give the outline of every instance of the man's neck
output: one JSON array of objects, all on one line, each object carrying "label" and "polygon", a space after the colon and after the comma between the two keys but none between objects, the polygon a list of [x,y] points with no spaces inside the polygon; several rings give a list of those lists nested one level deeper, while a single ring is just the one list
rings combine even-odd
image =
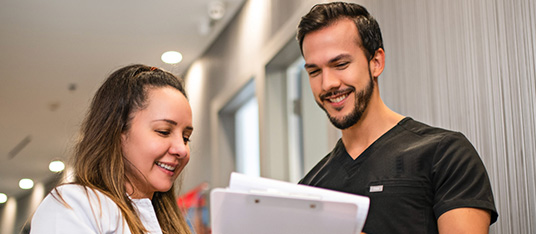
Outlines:
[{"label": "man's neck", "polygon": [[359,121],[354,125],[342,131],[342,141],[347,151],[354,160],[373,143],[384,134],[398,124],[398,123],[405,117],[391,110],[383,103],[381,99],[377,99],[374,101],[373,99]]}]

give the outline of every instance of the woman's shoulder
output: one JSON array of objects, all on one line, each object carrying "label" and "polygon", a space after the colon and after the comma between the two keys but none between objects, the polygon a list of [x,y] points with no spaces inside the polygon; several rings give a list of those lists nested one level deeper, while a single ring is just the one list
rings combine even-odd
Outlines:
[{"label": "woman's shoulder", "polygon": [[117,230],[121,225],[121,213],[118,207],[113,200],[101,192],[95,189],[80,185],[72,184],[65,184],[57,187],[49,193],[42,202],[36,211],[32,220],[32,229],[37,226],[39,230],[50,230],[51,223],[62,224],[59,226],[73,226],[70,228],[85,227],[90,230],[100,230],[102,227],[105,230]]},{"label": "woman's shoulder", "polygon": [[89,187],[77,184],[64,184],[58,186],[51,191],[51,195],[56,196],[58,195],[64,197],[71,197],[76,199],[80,199],[82,197],[107,197],[107,196],[103,194],[103,193],[96,189],[90,188]]},{"label": "woman's shoulder", "polygon": [[88,208],[99,210],[114,210],[118,209],[116,203],[109,197],[100,191],[96,189],[81,185],[75,184],[65,184],[57,187],[53,190],[49,196],[52,196],[55,200],[66,203],[66,205],[71,206],[73,205],[83,209]]}]

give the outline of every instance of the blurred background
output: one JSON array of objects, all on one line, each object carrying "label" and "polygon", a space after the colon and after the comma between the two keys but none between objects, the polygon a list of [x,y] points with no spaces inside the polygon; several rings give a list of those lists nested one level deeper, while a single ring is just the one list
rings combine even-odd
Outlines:
[{"label": "blurred background", "polygon": [[[313,101],[297,43],[294,38],[298,21],[314,4],[327,1],[303,0],[231,0],[81,1],[51,0],[47,2],[0,0],[0,234],[26,233],[29,229],[28,220],[43,197],[69,174],[69,161],[80,124],[93,95],[104,79],[117,68],[134,63],[141,63],[162,68],[184,78],[193,112],[195,132],[192,137],[190,163],[183,174],[180,204],[191,216],[190,222],[198,233],[209,233],[207,194],[214,187],[227,187],[231,171],[292,182],[296,182],[333,148],[340,135]],[[490,176],[500,218],[491,228],[491,233],[536,233],[536,175],[536,80],[536,4],[531,0],[405,0],[362,0],[352,1],[364,5],[378,21],[382,30],[386,53],[386,69],[379,79],[380,92],[386,104],[399,113],[429,124],[463,132],[478,150]],[[180,52],[175,61],[164,62],[161,55],[168,51]]]}]

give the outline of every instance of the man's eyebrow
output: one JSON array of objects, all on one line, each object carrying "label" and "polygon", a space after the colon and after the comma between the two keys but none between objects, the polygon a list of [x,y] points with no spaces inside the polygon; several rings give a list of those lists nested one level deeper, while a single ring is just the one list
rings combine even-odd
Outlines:
[{"label": "man's eyebrow", "polygon": [[351,55],[347,54],[341,54],[337,56],[331,59],[330,59],[328,63],[333,63],[343,59],[350,59],[351,57]]},{"label": "man's eyebrow", "polygon": [[[328,64],[334,63],[340,60],[347,59],[351,59],[352,57],[351,55],[347,54],[341,54],[333,58],[328,61]],[[307,62],[304,66],[305,69],[310,68],[314,68],[319,67],[315,64],[307,64]]]},{"label": "man's eyebrow", "polygon": [[305,69],[310,68],[314,68],[319,67],[317,65],[313,64],[307,64],[307,62],[304,66]]}]

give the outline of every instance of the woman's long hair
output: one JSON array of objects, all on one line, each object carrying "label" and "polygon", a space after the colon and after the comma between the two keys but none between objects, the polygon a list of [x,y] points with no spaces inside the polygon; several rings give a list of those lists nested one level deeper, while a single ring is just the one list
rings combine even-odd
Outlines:
[{"label": "woman's long hair", "polygon": [[[179,79],[170,73],[156,68],[138,64],[124,67],[116,71],[110,75],[96,93],[81,128],[81,137],[74,150],[74,183],[102,192],[113,200],[119,207],[130,229],[133,234],[142,234],[146,231],[131,202],[124,185],[130,181],[127,177],[130,162],[123,156],[121,145],[121,134],[129,130],[133,114],[137,111],[145,108],[148,90],[153,88],[168,87],[173,87],[186,96],[182,83]],[[191,233],[176,203],[174,185],[170,190],[166,192],[155,192],[152,201],[163,233]]]}]

